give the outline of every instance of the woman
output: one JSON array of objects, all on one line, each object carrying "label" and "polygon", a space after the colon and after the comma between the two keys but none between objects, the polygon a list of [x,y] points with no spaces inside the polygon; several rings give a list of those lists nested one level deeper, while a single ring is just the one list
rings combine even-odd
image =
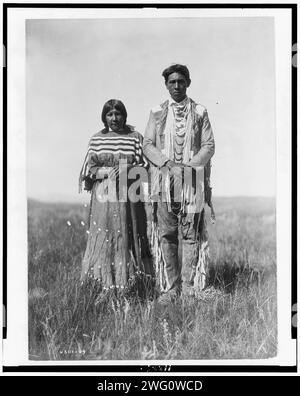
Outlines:
[{"label": "woman", "polygon": [[[135,203],[131,202],[128,198],[127,190],[125,199],[121,199],[118,186],[124,161],[128,164],[126,171],[135,166],[148,168],[148,163],[142,153],[142,136],[130,126],[126,124],[127,118],[127,112],[123,103],[119,100],[112,99],[105,103],[102,112],[102,118],[105,128],[92,136],[80,175],[80,190],[84,182],[86,190],[91,191],[91,199],[89,221],[89,229],[87,245],[82,264],[81,280],[94,279],[100,284],[103,291],[111,290],[117,294],[128,295],[135,294],[146,297],[151,292],[154,280],[151,257],[147,236],[147,220],[144,203],[140,201]],[[109,190],[111,195],[103,199]],[[131,181],[127,180],[127,189]]]}]

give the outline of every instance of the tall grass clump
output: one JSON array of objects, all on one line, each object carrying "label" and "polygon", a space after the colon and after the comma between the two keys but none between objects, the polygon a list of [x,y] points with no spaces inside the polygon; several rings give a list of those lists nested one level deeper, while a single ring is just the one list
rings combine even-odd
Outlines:
[{"label": "tall grass clump", "polygon": [[108,360],[213,359],[250,359],[269,358],[276,355],[277,345],[276,256],[275,217],[274,201],[258,199],[216,199],[217,222],[214,226],[208,222],[210,241],[209,288],[194,298],[184,298],[172,305],[163,306],[153,299],[141,300],[135,297],[117,298],[113,294],[102,297],[99,285],[91,281],[81,284],[79,279],[82,259],[86,242],[88,209],[81,205],[57,204],[44,204],[29,200],[28,210],[28,247],[29,358],[39,360]]}]

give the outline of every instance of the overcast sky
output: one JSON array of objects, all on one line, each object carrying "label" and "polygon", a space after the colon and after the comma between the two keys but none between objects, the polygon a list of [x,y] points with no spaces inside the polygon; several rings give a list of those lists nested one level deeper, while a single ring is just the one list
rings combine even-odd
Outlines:
[{"label": "overcast sky", "polygon": [[187,95],[206,106],[214,132],[216,144],[216,152],[212,162],[212,185],[214,194],[220,196],[275,196],[275,80],[274,57],[274,27],[272,18],[235,18],[98,19],[70,19],[26,20],[26,74],[27,78],[26,95],[27,172],[28,197],[46,200],[89,200],[86,193],[78,195],[78,176],[90,136],[102,128],[101,117],[102,105],[109,99],[114,98],[123,100],[128,112],[128,122],[143,134],[151,108],[165,100],[168,96],[161,73],[163,69],[173,63],[181,63],[189,66],[192,82]]}]

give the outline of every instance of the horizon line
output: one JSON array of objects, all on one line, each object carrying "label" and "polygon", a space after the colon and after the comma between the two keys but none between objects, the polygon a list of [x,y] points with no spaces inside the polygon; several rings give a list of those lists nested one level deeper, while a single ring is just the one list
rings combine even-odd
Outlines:
[{"label": "horizon line", "polygon": [[[36,198],[27,196],[27,201],[31,200],[33,201],[37,201],[43,203],[51,203],[55,204],[59,203],[70,204],[81,204],[80,200],[81,201],[84,201],[84,199],[73,199],[73,200],[66,198],[59,198],[47,200],[43,198]],[[253,199],[276,199],[276,195],[215,195],[214,194],[213,199],[238,199],[242,198]],[[150,201],[148,201],[144,203],[150,203]],[[90,200],[88,195],[88,200]]]}]

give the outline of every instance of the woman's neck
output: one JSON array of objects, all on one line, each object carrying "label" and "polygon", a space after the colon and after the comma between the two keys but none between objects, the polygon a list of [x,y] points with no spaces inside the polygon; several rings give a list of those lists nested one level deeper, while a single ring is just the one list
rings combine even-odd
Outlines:
[{"label": "woman's neck", "polygon": [[108,132],[114,132],[114,133],[122,135],[122,134],[126,134],[130,131],[129,130],[126,125],[125,127],[124,125],[124,128],[113,131],[112,129],[108,128]]}]

